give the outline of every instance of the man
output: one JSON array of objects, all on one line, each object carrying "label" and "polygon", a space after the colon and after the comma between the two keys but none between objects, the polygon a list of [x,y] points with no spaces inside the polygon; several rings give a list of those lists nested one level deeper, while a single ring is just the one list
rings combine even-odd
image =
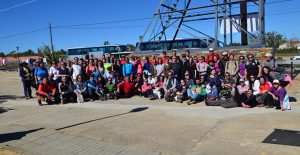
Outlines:
[{"label": "man", "polygon": [[26,62],[22,62],[20,65],[19,72],[20,70],[20,76],[22,80],[24,91],[24,95],[26,98],[27,99],[32,98],[31,84],[32,82],[31,70],[29,68],[27,63]]},{"label": "man", "polygon": [[189,58],[191,58],[190,51],[189,50],[185,50],[185,54],[188,61]]},{"label": "man", "polygon": [[228,60],[228,54],[226,51],[222,53],[222,58],[219,62],[219,67],[221,72],[220,73],[220,77],[224,77],[225,71],[225,67]]},{"label": "man", "polygon": [[217,57],[219,61],[220,57],[218,53],[214,53],[214,49],[212,48],[210,48],[209,51],[209,53],[206,58],[206,63],[210,63],[208,62],[213,61],[213,57],[216,56],[217,56]]},{"label": "man", "polygon": [[128,76],[130,76],[133,72],[133,64],[131,63],[130,62],[128,58],[124,59],[126,60],[126,63],[124,64],[122,69],[123,73],[123,77]]},{"label": "man", "polygon": [[231,76],[232,79],[236,82],[237,79],[236,76],[238,74],[239,68],[239,64],[234,58],[234,54],[230,54],[229,57],[229,61],[226,62],[225,71],[226,72],[228,72]]},{"label": "man", "polygon": [[259,62],[259,61],[254,59],[254,55],[252,54],[248,54],[247,59],[248,57],[248,62],[246,63],[247,79],[250,79],[250,75],[254,75],[254,77],[258,77],[262,76],[262,67]]},{"label": "man", "polygon": [[231,77],[230,73],[226,72],[225,75],[224,81],[223,79],[221,86],[222,86],[222,89],[220,93],[220,98],[226,98],[224,99],[231,97],[235,97],[235,90],[236,86],[235,82]]},{"label": "man", "polygon": [[49,103],[57,101],[56,94],[57,91],[55,87],[49,84],[48,85],[48,81],[46,77],[45,76],[42,80],[42,82],[39,86],[37,92],[38,99],[38,103],[41,107],[42,105],[42,103],[41,102],[43,98],[44,98],[48,99],[46,101],[49,105]]},{"label": "man", "polygon": [[117,89],[116,85],[112,82],[112,78],[110,77],[108,77],[107,82],[104,87],[106,95],[106,99],[115,99],[113,98],[117,99],[116,91]]},{"label": "man", "polygon": [[256,98],[253,94],[253,90],[251,89],[250,89],[246,92],[247,93],[242,95],[242,99],[241,102],[242,100],[241,106],[245,108],[252,108],[257,106],[258,102],[257,103]]},{"label": "man", "polygon": [[60,104],[64,104],[68,102],[70,102],[74,103],[75,101],[76,95],[73,90],[73,86],[70,81],[69,83],[67,76],[63,76],[61,80],[62,80],[58,87],[60,96],[61,102]]},{"label": "man", "polygon": [[196,79],[196,84],[191,88],[192,92],[192,96],[188,102],[187,104],[189,105],[194,104],[198,102],[204,101],[206,94],[206,88],[205,86],[201,84],[200,79]]},{"label": "man", "polygon": [[73,71],[72,76],[73,81],[75,81],[77,77],[77,76],[82,74],[82,66],[78,64],[78,57],[75,57],[74,59],[74,63],[71,68],[72,68],[72,73]]},{"label": "man", "polygon": [[181,65],[181,76],[179,77],[184,77],[185,73],[188,71],[190,64],[189,66],[189,61],[186,57],[186,54],[182,54]]},{"label": "man", "polygon": [[271,53],[268,53],[265,55],[266,59],[263,65],[261,66],[263,67],[267,66],[268,67],[272,70],[276,69],[278,67],[277,64],[274,59]]},{"label": "man", "polygon": [[168,73],[168,77],[164,80],[163,88],[165,93],[165,96],[164,97],[167,102],[169,102],[173,101],[177,91],[177,81],[175,77],[174,79],[173,71],[169,71]]},{"label": "man", "polygon": [[125,98],[129,98],[133,96],[134,94],[135,85],[133,81],[130,81],[130,80],[129,76],[126,76],[124,81],[118,84],[117,87],[118,88],[117,91],[117,96],[118,98],[122,97]]},{"label": "man", "polygon": [[172,58],[172,62],[169,66],[169,69],[173,71],[173,74],[176,79],[179,80],[181,76],[181,67],[180,63],[177,62],[177,60],[176,56],[173,56]]},{"label": "man", "polygon": [[192,94],[191,93],[191,89],[194,85],[194,80],[190,78],[190,76],[188,72],[186,72],[185,75],[185,82],[187,91],[187,95],[189,99],[190,98]]},{"label": "man", "polygon": [[106,81],[107,82],[109,78],[112,80],[112,83],[115,83],[115,73],[112,71],[112,67],[108,67],[106,71],[104,72],[103,77]]},{"label": "man", "polygon": [[163,56],[161,57],[163,64],[167,64],[166,63],[167,56],[165,51],[163,51]]}]

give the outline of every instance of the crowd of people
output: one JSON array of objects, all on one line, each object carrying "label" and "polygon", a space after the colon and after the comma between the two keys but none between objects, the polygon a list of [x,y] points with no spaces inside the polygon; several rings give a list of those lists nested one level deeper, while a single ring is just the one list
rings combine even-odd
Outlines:
[{"label": "crowd of people", "polygon": [[227,108],[240,106],[246,108],[260,107],[273,108],[284,110],[284,103],[287,96],[287,92],[285,88],[291,81],[288,76],[276,71],[277,66],[275,61],[270,53],[265,55],[266,59],[264,63],[260,63],[253,54],[235,56],[235,54],[226,51],[220,52],[209,48],[209,53],[205,56],[192,56],[189,50],[187,50],[179,56],[175,50],[169,55],[164,51],[161,56],[153,55],[149,57],[142,58],[137,56],[125,57],[118,59],[113,57],[109,54],[100,58],[95,58],[91,56],[86,59],[75,58],[71,61],[52,62],[51,66],[48,70],[43,62],[35,62],[33,66],[29,67],[27,63],[23,62],[20,66],[20,74],[24,88],[24,94],[27,99],[32,98],[31,87],[35,87],[39,105],[44,101],[50,104],[80,103],[97,100],[102,101],[123,98],[130,98],[135,95],[147,98],[150,100],[158,100],[163,99],[167,102],[176,102],[181,103],[185,102],[189,105],[205,101],[206,105],[217,106],[221,106]]}]

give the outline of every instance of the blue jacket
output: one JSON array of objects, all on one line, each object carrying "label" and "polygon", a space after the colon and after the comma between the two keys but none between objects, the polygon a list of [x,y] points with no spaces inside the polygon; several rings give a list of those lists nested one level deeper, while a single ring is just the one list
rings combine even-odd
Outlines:
[{"label": "blue jacket", "polygon": [[92,89],[96,91],[98,90],[98,85],[96,81],[94,80],[88,80],[87,83],[87,87]]},{"label": "blue jacket", "polygon": [[34,75],[37,76],[38,82],[39,83],[41,83],[43,78],[47,78],[48,74],[48,72],[46,68],[41,69],[40,67],[39,67],[35,69],[35,71]]},{"label": "blue jacket", "polygon": [[133,64],[131,63],[126,63],[125,65],[124,63],[122,70],[123,68],[123,74],[124,78],[126,76],[128,76],[133,73]]}]

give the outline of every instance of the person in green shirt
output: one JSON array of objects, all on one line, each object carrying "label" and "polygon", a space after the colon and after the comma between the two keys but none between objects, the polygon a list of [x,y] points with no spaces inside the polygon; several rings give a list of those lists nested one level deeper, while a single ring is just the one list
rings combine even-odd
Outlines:
[{"label": "person in green shirt", "polygon": [[204,101],[206,94],[206,89],[204,85],[202,84],[201,83],[200,79],[196,79],[196,84],[192,86],[194,87],[191,88],[192,92],[192,95],[189,102],[187,103],[188,105],[197,103],[198,102]]},{"label": "person in green shirt", "polygon": [[107,80],[107,82],[104,87],[106,95],[106,99],[117,99],[116,92],[117,88],[115,84],[113,82],[112,84],[112,79],[110,76]]}]

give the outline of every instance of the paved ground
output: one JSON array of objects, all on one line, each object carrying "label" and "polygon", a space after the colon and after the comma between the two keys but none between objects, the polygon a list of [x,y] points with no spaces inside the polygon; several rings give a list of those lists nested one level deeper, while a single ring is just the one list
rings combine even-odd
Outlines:
[{"label": "paved ground", "polygon": [[[27,154],[142,154],[255,154],[265,155],[270,154],[300,154],[300,103],[292,103],[292,111],[283,112],[272,109],[259,108],[249,109],[238,108],[230,109],[223,109],[219,107],[206,107],[202,104],[188,106],[183,104],[169,103],[162,101],[151,101],[136,97],[131,99],[106,102],[97,101],[92,103],[74,104],[59,106],[48,106],[38,107],[35,99],[29,100],[22,99],[22,88],[19,80],[14,73],[0,73],[0,103],[0,147],[6,148]],[[297,82],[293,87],[289,88],[289,94],[299,100],[299,86]]]}]

